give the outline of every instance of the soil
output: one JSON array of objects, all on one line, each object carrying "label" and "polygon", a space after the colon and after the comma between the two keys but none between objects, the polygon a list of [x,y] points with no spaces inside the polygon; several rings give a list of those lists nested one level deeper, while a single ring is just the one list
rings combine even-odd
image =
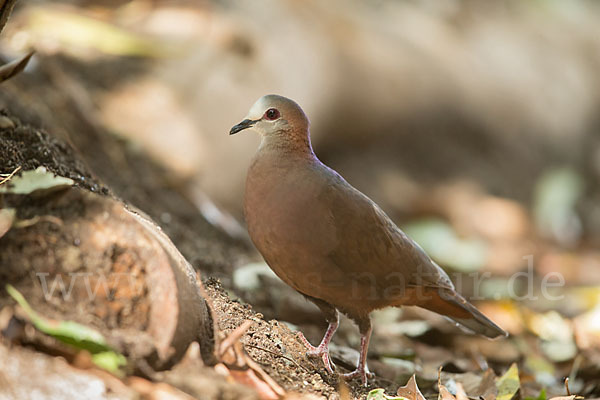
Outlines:
[{"label": "soil", "polygon": [[75,184],[92,192],[100,192],[107,195],[109,191],[106,186],[101,184],[99,180],[93,176],[87,167],[76,155],[75,151],[60,140],[53,137],[42,130],[36,129],[28,125],[23,125],[19,119],[8,114],[7,110],[1,110],[0,114],[5,128],[0,130],[0,141],[2,145],[0,149],[0,158],[2,162],[0,166],[0,173],[9,174],[19,166],[22,171],[35,169],[40,166],[44,166],[48,170],[59,176],[67,177],[73,180]]},{"label": "soil", "polygon": [[[209,278],[204,284],[218,318],[220,330],[229,334],[247,320],[255,321],[241,340],[250,356],[263,367],[266,372],[288,391],[323,395],[331,399],[339,399],[339,385],[349,385],[352,394],[358,398],[365,397],[368,392],[374,388],[387,388],[391,391],[395,389],[392,382],[377,378],[369,381],[369,387],[365,388],[356,380],[346,383],[341,381],[338,375],[330,375],[324,368],[320,359],[306,358],[306,349],[303,344],[298,338],[297,333],[293,331],[284,323],[275,320],[265,321],[262,314],[254,312],[251,305],[230,298],[218,280]],[[339,361],[334,358],[339,370]],[[342,373],[350,371],[342,369]]]}]

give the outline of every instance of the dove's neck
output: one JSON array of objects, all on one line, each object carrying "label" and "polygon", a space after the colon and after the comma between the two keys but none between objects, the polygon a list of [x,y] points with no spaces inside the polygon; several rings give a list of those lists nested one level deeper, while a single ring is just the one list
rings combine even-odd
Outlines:
[{"label": "dove's neck", "polygon": [[316,158],[311,143],[309,131],[299,132],[283,131],[279,133],[263,136],[259,148],[259,153],[264,152],[274,152],[288,156],[299,156],[305,158]]}]

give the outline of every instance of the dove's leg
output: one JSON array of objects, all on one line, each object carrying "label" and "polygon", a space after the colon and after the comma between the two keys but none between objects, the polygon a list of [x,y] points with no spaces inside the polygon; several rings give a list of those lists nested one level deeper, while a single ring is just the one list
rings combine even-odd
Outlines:
[{"label": "dove's leg", "polygon": [[298,336],[308,349],[307,356],[312,357],[321,357],[325,367],[329,373],[333,373],[334,366],[329,355],[329,344],[339,324],[339,316],[337,310],[332,306],[318,299],[307,297],[307,298],[315,303],[325,315],[326,319],[329,324],[321,343],[316,347],[311,345],[301,332],[298,332]]},{"label": "dove's leg", "polygon": [[371,323],[369,317],[356,320],[361,334],[361,341],[358,365],[355,371],[342,375],[346,380],[350,380],[359,376],[364,386],[367,386],[367,378],[371,378],[375,375],[368,371],[367,362],[367,356],[370,338],[372,331]]}]

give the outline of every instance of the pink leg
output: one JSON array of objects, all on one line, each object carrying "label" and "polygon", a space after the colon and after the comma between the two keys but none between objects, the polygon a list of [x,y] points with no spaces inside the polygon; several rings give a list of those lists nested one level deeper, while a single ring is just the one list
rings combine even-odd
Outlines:
[{"label": "pink leg", "polygon": [[360,377],[362,382],[365,387],[367,386],[367,378],[373,378],[375,374],[369,372],[367,364],[367,356],[370,338],[372,332],[372,328],[369,323],[368,329],[361,335],[361,339],[360,352],[358,364],[356,370],[352,372],[343,375],[344,379],[349,380]]},{"label": "pink leg", "polygon": [[329,373],[333,374],[333,364],[330,359],[329,354],[329,350],[328,346],[339,324],[339,317],[336,311],[336,318],[334,322],[330,322],[325,334],[320,344],[316,347],[312,346],[308,340],[304,336],[301,332],[298,332],[298,336],[304,344],[308,349],[307,356],[312,357],[321,357],[325,367]]}]

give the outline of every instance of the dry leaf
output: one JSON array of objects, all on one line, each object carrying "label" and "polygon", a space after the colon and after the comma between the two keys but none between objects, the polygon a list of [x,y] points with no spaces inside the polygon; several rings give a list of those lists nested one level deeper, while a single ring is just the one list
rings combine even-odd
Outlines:
[{"label": "dry leaf", "polygon": [[440,373],[438,376],[438,392],[439,392],[438,396],[438,400],[456,400],[456,399],[441,382],[441,366],[440,369]]},{"label": "dry leaf", "polygon": [[419,389],[416,383],[415,376],[414,373],[405,386],[400,387],[397,391],[398,396],[400,396],[410,400],[425,400],[425,398]]},{"label": "dry leaf", "polygon": [[475,394],[479,397],[485,400],[496,400],[498,389],[495,384],[496,378],[495,372],[489,367],[484,373],[482,380]]},{"label": "dry leaf", "polygon": [[456,395],[456,400],[468,400],[468,396],[467,396],[463,387],[461,383],[457,381],[456,386],[457,390]]}]

